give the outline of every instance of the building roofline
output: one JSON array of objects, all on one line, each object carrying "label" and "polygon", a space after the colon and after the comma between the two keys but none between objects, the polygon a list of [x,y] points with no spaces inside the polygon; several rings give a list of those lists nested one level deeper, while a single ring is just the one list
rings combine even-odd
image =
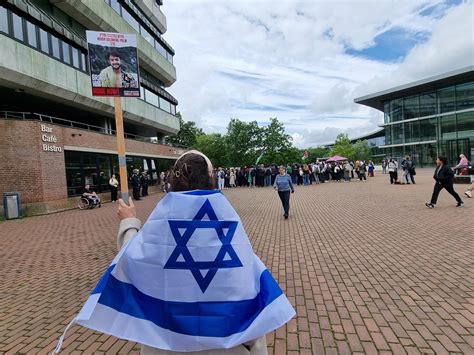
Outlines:
[{"label": "building roofline", "polygon": [[468,66],[420,80],[381,91],[360,97],[354,99],[354,102],[360,104],[368,106],[383,111],[383,101],[412,95],[421,92],[425,92],[438,89],[462,81],[467,81],[474,80],[474,65]]},{"label": "building roofline", "polygon": [[[377,130],[367,134],[351,139],[351,142],[356,142],[359,140],[366,140],[372,138],[374,138],[380,136],[385,136],[385,127],[377,129]],[[383,131],[383,134],[379,134],[382,133]]]}]

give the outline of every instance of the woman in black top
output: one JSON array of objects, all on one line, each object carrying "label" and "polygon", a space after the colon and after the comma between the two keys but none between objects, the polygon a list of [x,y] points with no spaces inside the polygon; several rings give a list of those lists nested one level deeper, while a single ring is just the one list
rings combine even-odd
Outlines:
[{"label": "woman in black top", "polygon": [[424,204],[429,208],[434,208],[438,198],[439,193],[443,188],[455,198],[457,202],[457,207],[463,207],[463,202],[460,197],[455,191],[453,187],[453,182],[454,174],[451,168],[447,164],[447,159],[444,157],[439,157],[436,161],[437,167],[433,177],[436,181],[430,203]]}]

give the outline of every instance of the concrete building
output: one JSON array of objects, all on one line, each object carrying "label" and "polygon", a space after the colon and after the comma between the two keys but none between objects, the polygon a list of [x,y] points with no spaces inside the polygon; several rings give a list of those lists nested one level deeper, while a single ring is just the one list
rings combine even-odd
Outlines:
[{"label": "concrete building", "polygon": [[127,169],[148,170],[155,184],[160,172],[170,166],[183,149],[165,145],[163,138],[179,131],[179,119],[175,117],[177,100],[165,90],[176,81],[176,70],[173,64],[174,49],[162,38],[167,29],[166,18],[161,10],[162,0],[7,0],[0,3],[0,144],[0,192],[19,191],[24,212],[29,214],[46,213],[74,206],[84,185],[91,184],[98,193],[109,191],[108,180],[112,173],[118,173],[113,98],[92,96],[87,53],[86,30],[128,33],[137,33],[141,94],[140,98],[122,98],[126,139]]},{"label": "concrete building", "polygon": [[382,145],[377,146],[377,155],[397,158],[399,162],[407,154],[411,155],[416,165],[420,167],[432,167],[438,155],[447,156],[450,165],[455,165],[461,153],[465,154],[470,160],[474,160],[474,65],[460,69],[355,99],[356,103],[363,104],[384,112],[384,122],[385,140]]}]

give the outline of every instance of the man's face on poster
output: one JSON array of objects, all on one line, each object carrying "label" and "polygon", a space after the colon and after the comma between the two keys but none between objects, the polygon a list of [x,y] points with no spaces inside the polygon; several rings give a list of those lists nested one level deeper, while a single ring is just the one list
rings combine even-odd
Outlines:
[{"label": "man's face on poster", "polygon": [[120,57],[112,55],[110,55],[109,58],[109,63],[112,67],[115,70],[119,70],[121,66],[121,61]]}]

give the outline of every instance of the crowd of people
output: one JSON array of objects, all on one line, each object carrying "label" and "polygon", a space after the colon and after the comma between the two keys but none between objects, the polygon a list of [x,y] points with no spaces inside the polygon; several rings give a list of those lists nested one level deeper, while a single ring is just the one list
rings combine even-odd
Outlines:
[{"label": "crowd of people", "polygon": [[[293,184],[300,185],[308,185],[324,183],[329,181],[342,182],[340,181],[348,182],[354,179],[362,181],[367,181],[367,176],[374,177],[375,166],[371,159],[367,164],[364,160],[350,161],[328,162],[319,160],[314,163],[296,164],[287,164],[285,167],[286,172],[290,177]],[[275,180],[279,173],[279,168],[276,164],[268,165],[261,164],[254,166],[236,167],[224,168],[220,167],[214,171],[216,185],[219,189],[239,187],[266,187],[273,186]]]}]

